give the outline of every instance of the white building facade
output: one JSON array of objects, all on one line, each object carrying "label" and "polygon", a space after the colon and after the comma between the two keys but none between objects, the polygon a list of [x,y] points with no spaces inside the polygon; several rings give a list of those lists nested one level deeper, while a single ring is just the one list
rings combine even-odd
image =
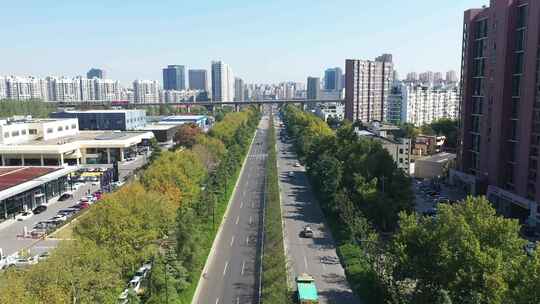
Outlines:
[{"label": "white building facade", "polygon": [[[391,123],[410,123],[419,126],[429,124],[437,120],[445,118],[455,120],[458,115],[458,108],[460,100],[459,88],[456,86],[429,86],[399,83],[393,90],[390,96],[387,111],[387,121]],[[398,109],[400,109],[400,114],[399,121],[397,114]]]},{"label": "white building facade", "polygon": [[212,100],[224,102],[229,101],[233,101],[234,95],[234,79],[232,71],[229,65],[221,61],[213,61],[211,66],[212,86]]}]

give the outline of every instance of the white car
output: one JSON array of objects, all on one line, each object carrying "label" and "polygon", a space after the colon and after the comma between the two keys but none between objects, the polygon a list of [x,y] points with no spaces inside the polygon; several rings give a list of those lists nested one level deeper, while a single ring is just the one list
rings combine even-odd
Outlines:
[{"label": "white car", "polygon": [[296,162],[294,165],[294,167],[300,167],[301,166],[300,163]]},{"label": "white car", "polygon": [[138,276],[134,276],[130,282],[129,283],[129,288],[133,289],[135,293],[139,294],[142,290],[141,287],[142,277]]},{"label": "white car", "polygon": [[7,267],[12,266],[21,267],[33,265],[38,263],[38,259],[35,257],[26,257],[12,256],[7,258]]},{"label": "white car", "polygon": [[26,211],[20,214],[16,217],[18,221],[22,221],[25,220],[29,218],[33,215],[32,212],[28,211]]},{"label": "white car", "polygon": [[128,299],[129,289],[126,289],[119,295],[118,300],[118,304],[126,304],[128,303]]}]

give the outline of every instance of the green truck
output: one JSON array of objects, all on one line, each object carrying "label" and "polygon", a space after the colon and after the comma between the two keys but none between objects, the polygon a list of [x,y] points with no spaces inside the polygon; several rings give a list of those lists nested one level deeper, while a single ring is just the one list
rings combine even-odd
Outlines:
[{"label": "green truck", "polygon": [[297,288],[298,292],[298,304],[319,304],[317,289],[315,285],[313,277],[305,273],[300,275],[296,279]]}]

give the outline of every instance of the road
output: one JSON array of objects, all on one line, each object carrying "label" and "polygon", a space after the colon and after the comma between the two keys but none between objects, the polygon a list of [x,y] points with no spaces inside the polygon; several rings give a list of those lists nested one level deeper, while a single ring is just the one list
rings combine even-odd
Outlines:
[{"label": "road", "polygon": [[245,165],[239,177],[238,184],[230,202],[229,207],[221,224],[221,229],[216,238],[213,250],[210,254],[205,269],[205,273],[199,283],[198,289],[193,299],[192,304],[239,304],[258,303],[259,269],[259,262],[261,245],[262,213],[266,157],[267,149],[266,137],[268,126],[268,116],[264,116],[259,125],[252,145],[249,150]]},{"label": "road", "polygon": [[[310,188],[304,167],[294,167],[298,161],[293,151],[292,143],[280,141],[280,128],[276,128],[278,152],[278,173],[280,177],[279,182],[284,224],[284,237],[286,254],[291,266],[289,273],[289,282],[293,285],[295,277],[301,273],[307,273],[313,276],[320,296],[320,303],[344,304],[360,302],[352,292],[346,279],[344,270],[338,259],[334,241],[329,230],[326,226],[323,214]],[[312,226],[314,238],[300,238],[300,233],[306,225]],[[294,172],[293,177],[289,176],[289,172]],[[279,119],[274,125],[279,126]]]}]

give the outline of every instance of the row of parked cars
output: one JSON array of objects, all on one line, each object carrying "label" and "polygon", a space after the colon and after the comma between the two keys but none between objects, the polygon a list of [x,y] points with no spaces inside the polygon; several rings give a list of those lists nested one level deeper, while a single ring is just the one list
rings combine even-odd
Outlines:
[{"label": "row of parked cars", "polygon": [[139,268],[133,277],[128,284],[127,288],[122,292],[118,298],[118,304],[125,304],[129,303],[129,299],[128,299],[130,291],[137,295],[141,294],[143,291],[143,282],[149,274],[152,268],[152,263],[145,263]]},{"label": "row of parked cars", "polygon": [[[96,202],[101,199],[102,195],[101,191],[97,191],[89,195],[82,198],[75,204],[67,208],[62,209],[58,211],[56,215],[52,217],[47,220],[38,222],[33,228],[30,233],[33,237],[38,236],[38,237],[49,233],[54,230],[58,227],[64,224],[66,221],[74,216],[82,210],[90,207],[90,205]],[[64,201],[74,198],[71,193],[65,193],[59,198],[65,198]]]},{"label": "row of parked cars", "polygon": [[0,251],[0,270],[11,267],[23,267],[32,265],[36,264],[41,261],[46,259],[50,256],[48,252],[44,252],[38,255],[33,256],[29,256],[21,255],[18,253],[8,256],[4,256]]}]

